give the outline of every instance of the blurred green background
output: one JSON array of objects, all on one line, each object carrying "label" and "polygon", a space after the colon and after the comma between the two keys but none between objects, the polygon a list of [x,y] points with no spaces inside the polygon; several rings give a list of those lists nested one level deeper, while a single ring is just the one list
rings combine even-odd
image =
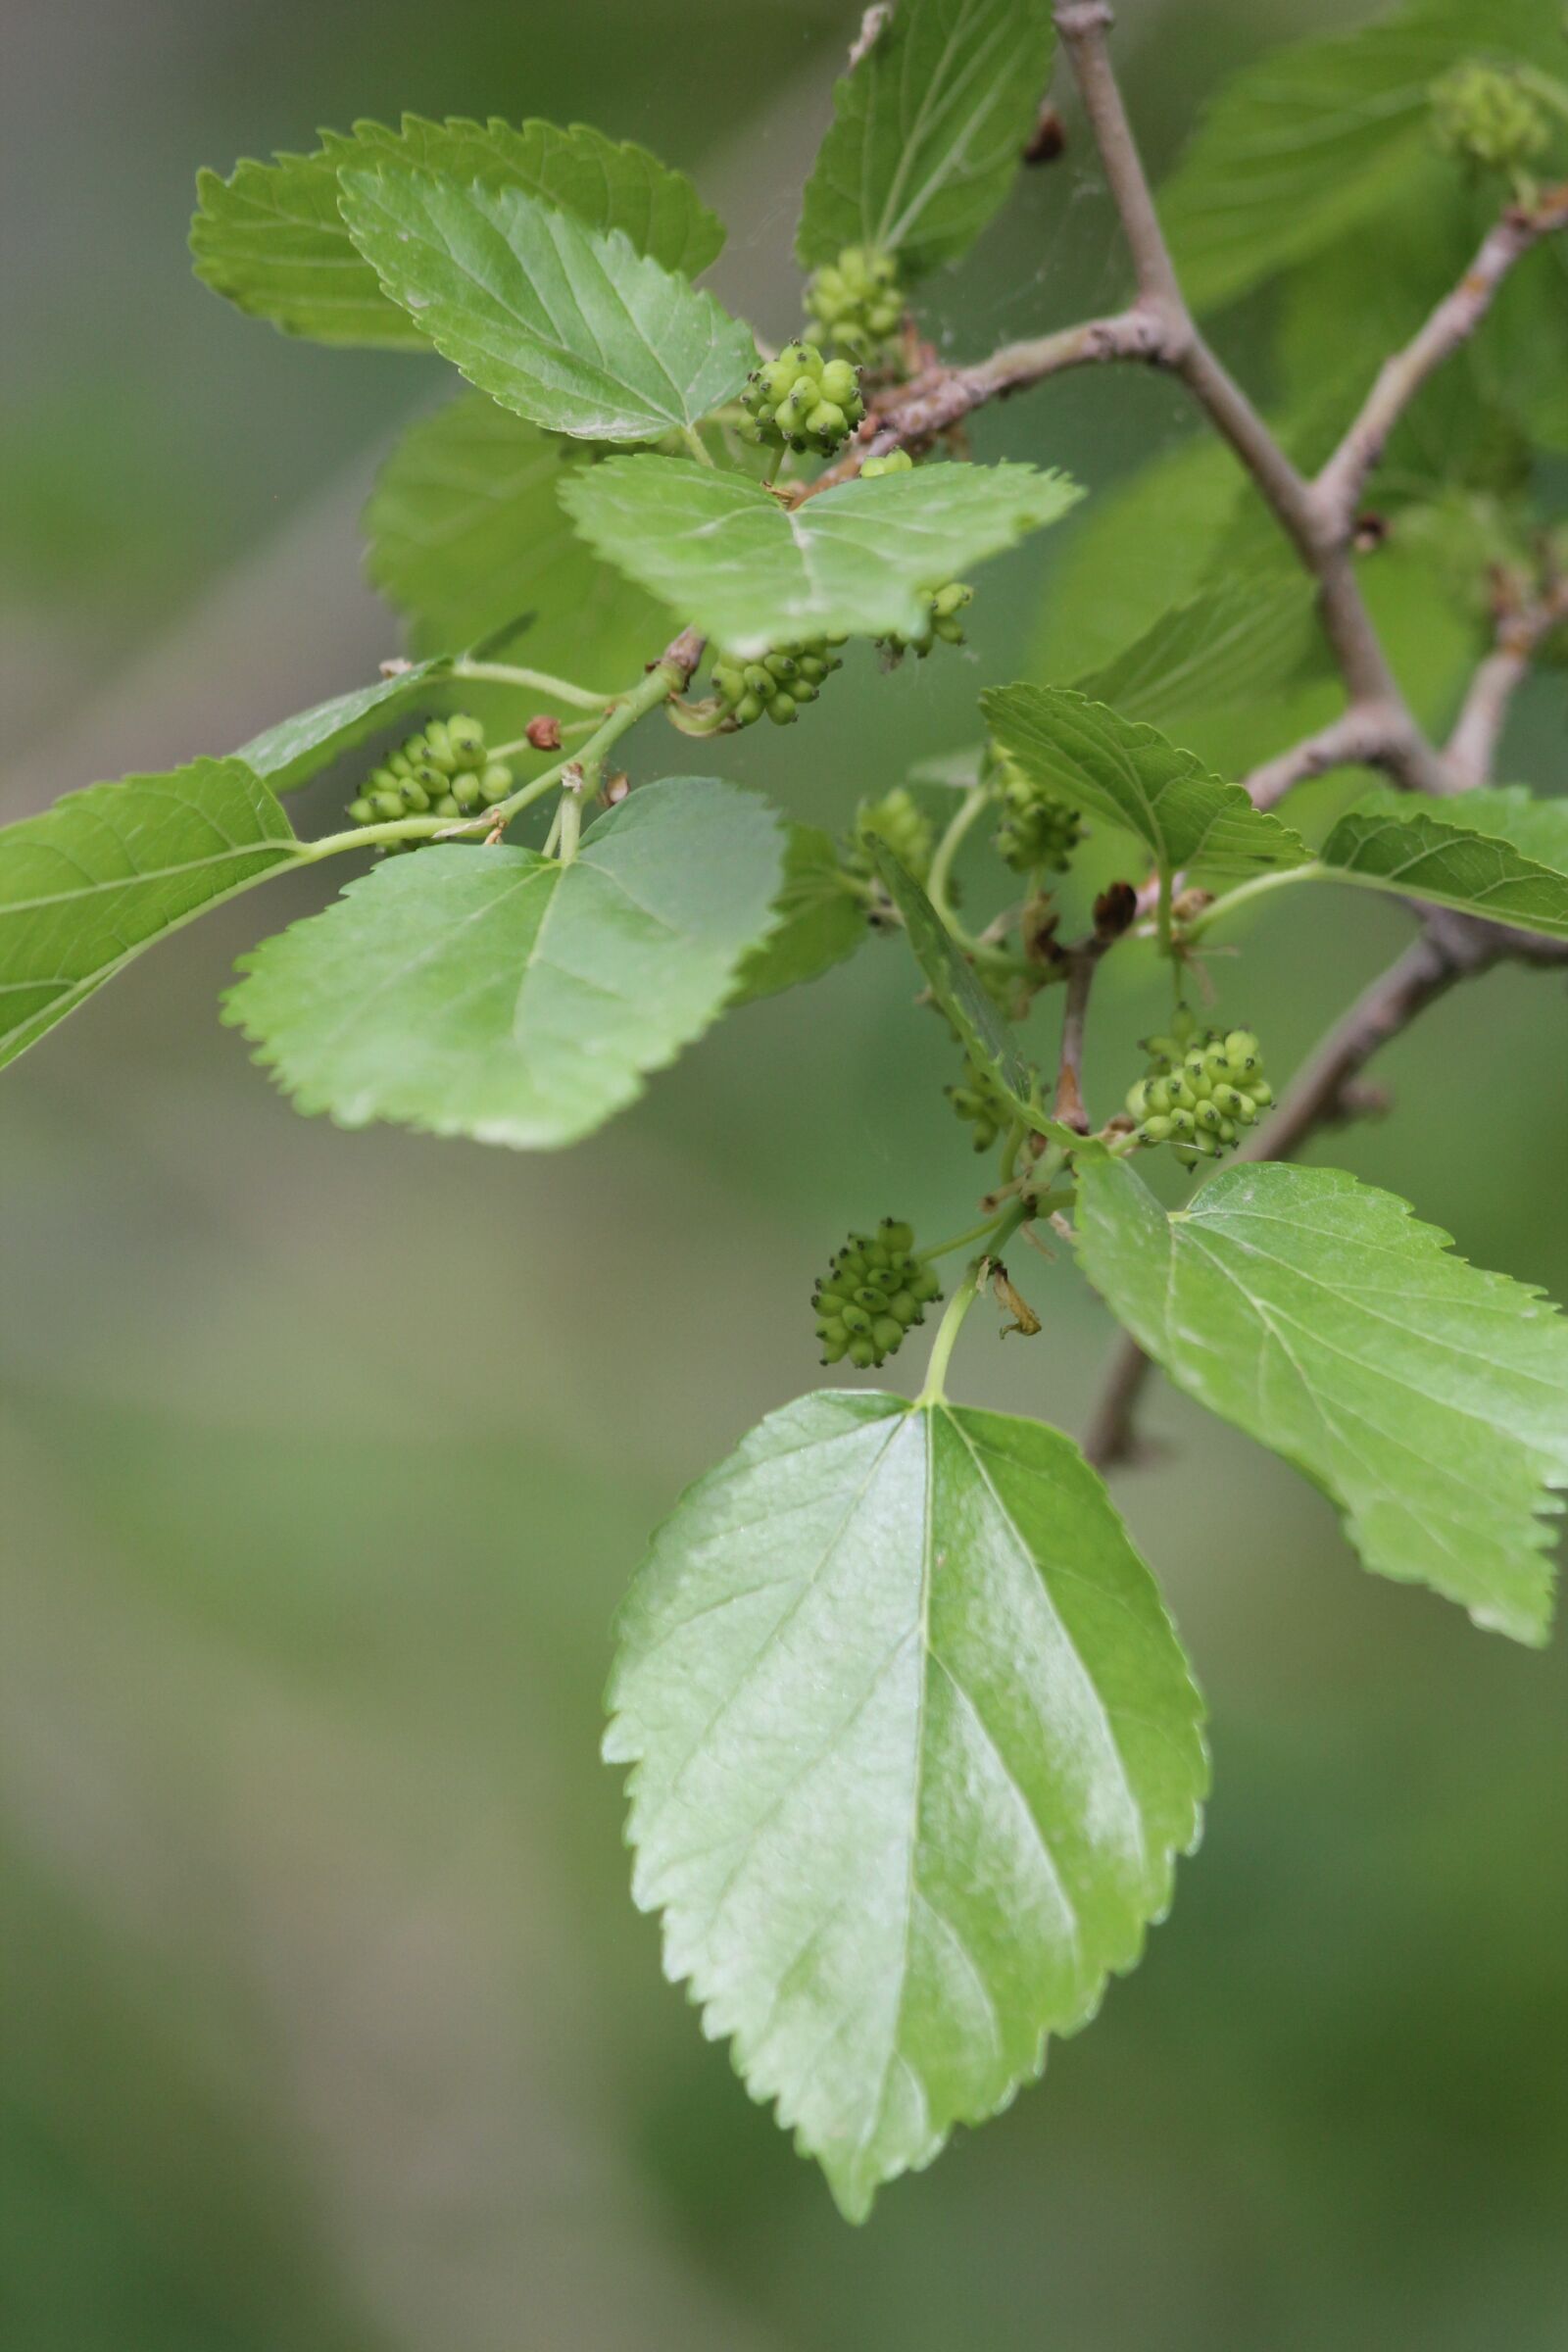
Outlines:
[{"label": "blurred green background", "polygon": [[[4,2045],[0,2176],[8,2346],[19,2352],[911,2352],[957,2343],[1079,2352],[1562,2347],[1568,2307],[1568,1666],[1480,1635],[1445,1603],[1362,1575],[1313,1491],[1162,1389],[1148,1415],[1162,1450],[1115,1490],[1174,1606],[1212,1706],[1216,1787],[1207,1838],[1143,1966],[1012,2109],[850,2230],[659,1974],[657,1931],[629,1907],[617,1786],[596,1757],[610,1618],[653,1520],[763,1411],[813,1382],[808,1281],[846,1227],[894,1208],[938,1231],[967,1222],[977,1170],[940,1094],[949,1058],[893,945],[723,1026],[587,1147],[540,1159],[298,1119],[216,1018],[233,955],[336,885],[308,875],[186,930],[8,1074],[0,1097],[4,1582]],[[397,109],[588,118],[691,169],[733,230],[716,288],[778,335],[794,321],[793,211],[856,9],[797,0],[341,6],[332,0],[8,0],[0,42],[2,812],[21,816],[79,783],[218,749],[368,673],[396,637],[358,580],[357,513],[386,440],[447,389],[440,364],[312,350],[226,310],[188,277],[183,247],[193,170]],[[1448,1000],[1385,1059],[1400,1117],[1332,1141],[1344,1164],[1411,1198],[1479,1260],[1568,1295],[1563,991],[1510,972]],[[968,656],[835,681],[832,718],[724,755],[796,811],[823,815],[971,738],[974,691],[1021,662],[1072,525],[987,573]],[[1103,187],[1078,140],[933,297],[943,341],[966,353],[1115,299],[1119,254]],[[1355,11],[1309,0],[1126,0],[1122,46],[1131,104],[1161,165],[1229,61]],[[1252,953],[1245,1004],[1281,1070],[1408,928],[1383,904],[1304,894]],[[1067,465],[1096,492],[1189,422],[1173,388],[1132,373],[1066,379],[980,423],[977,447]],[[1081,1427],[1111,1335],[1068,1267],[1025,1258],[1045,1336],[1012,1351],[976,1316],[959,1374],[975,1398]],[[1562,672],[1521,702],[1505,772],[1548,785],[1562,772]],[[1089,1077],[1107,1097],[1158,999],[1133,956],[1130,984],[1106,991]],[[1254,368],[1259,319],[1244,311],[1226,340]],[[301,813],[324,827],[344,796],[340,778]]]}]

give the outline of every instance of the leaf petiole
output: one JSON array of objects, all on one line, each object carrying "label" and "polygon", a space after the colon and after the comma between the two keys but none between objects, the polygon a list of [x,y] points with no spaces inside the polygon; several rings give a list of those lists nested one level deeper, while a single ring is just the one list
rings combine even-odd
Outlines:
[{"label": "leaf petiole", "polygon": [[1216,899],[1185,925],[1185,939],[1191,942],[1202,936],[1218,919],[1250,902],[1273,891],[1299,883],[1313,882],[1330,877],[1331,869],[1318,859],[1309,863],[1267,871],[1253,876]]},{"label": "leaf petiole", "polygon": [[978,1292],[984,1266],[1015,1230],[1037,1213],[1035,1201],[1016,1200],[989,1227],[990,1249],[972,1260],[945,1311],[932,1345],[925,1383],[911,1409],[928,1407],[946,1401],[945,1378],[956,1338]]}]

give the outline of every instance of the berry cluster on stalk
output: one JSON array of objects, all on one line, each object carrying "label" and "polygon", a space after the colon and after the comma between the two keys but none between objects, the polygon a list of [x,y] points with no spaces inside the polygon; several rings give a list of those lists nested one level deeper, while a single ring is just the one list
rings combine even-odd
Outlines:
[{"label": "berry cluster on stalk", "polygon": [[998,853],[1009,867],[1022,874],[1043,870],[1064,873],[1085,833],[1080,810],[1063,797],[1032,778],[1011,756],[998,753],[994,759],[993,779],[1003,812],[993,840]]},{"label": "berry cluster on stalk", "polygon": [[867,245],[845,248],[833,263],[821,265],[808,282],[806,297],[808,330],[817,342],[844,351],[857,360],[870,364],[886,357],[896,338],[904,311],[895,257]]},{"label": "berry cluster on stalk", "polygon": [[906,1331],[924,1322],[924,1307],[941,1298],[942,1291],[935,1274],[913,1256],[914,1233],[909,1223],[889,1216],[882,1219],[876,1235],[852,1234],[816,1286],[812,1299],[824,1365],[847,1359],[859,1370],[878,1367],[902,1346]]},{"label": "berry cluster on stalk", "polygon": [[752,374],[741,394],[756,441],[830,457],[866,415],[857,368],[847,360],[826,360],[814,344],[793,343]]},{"label": "berry cluster on stalk", "polygon": [[743,662],[721,655],[715,659],[711,674],[713,689],[728,722],[737,728],[752,724],[765,715],[776,724],[794,723],[802,708],[816,700],[826,677],[843,665],[836,649],[846,641],[843,636],[810,640],[793,648],[779,648],[753,661]]},{"label": "berry cluster on stalk", "polygon": [[[374,768],[346,811],[357,824],[391,822],[408,815],[428,814],[456,819],[497,805],[513,791],[512,769],[488,755],[483,723],[466,713],[454,713],[448,719],[433,719]],[[385,845],[390,849],[419,846],[411,843]]]},{"label": "berry cluster on stalk", "polygon": [[1141,1143],[1152,1146],[1168,1142],[1182,1164],[1191,1167],[1233,1147],[1244,1127],[1251,1125],[1274,1099],[1256,1036],[1245,1029],[1199,1032],[1191,1013],[1184,1006],[1178,1011],[1171,1034],[1144,1041],[1151,1057],[1150,1071],[1130,1090],[1125,1102]]}]

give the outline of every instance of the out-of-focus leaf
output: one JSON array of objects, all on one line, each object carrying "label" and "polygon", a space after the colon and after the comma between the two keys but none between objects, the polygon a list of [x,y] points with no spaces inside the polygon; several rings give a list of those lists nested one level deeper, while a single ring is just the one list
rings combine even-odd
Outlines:
[{"label": "out-of-focus leaf", "polygon": [[898,255],[904,275],[912,278],[961,256],[1006,199],[1049,78],[1054,35],[1049,0],[904,0],[858,63],[835,87],[835,116],[806,190],[796,253],[806,269],[832,261],[848,245],[865,245]]},{"label": "out-of-focus leaf", "polygon": [[1546,1639],[1551,1585],[1542,1513],[1554,1509],[1550,1491],[1568,1486],[1568,1323],[1536,1292],[1453,1256],[1448,1236],[1414,1220],[1407,1203],[1339,1171],[1267,1164],[1228,1169],[1203,1187],[1186,1209],[1169,1216],[1127,1163],[1102,1160],[1084,1169],[1079,1205],[1080,1254],[1088,1276],[1135,1337],[1181,1388],[1304,1471],[1345,1513],[1348,1535],[1368,1567],[1395,1580],[1423,1583],[1465,1606],[1477,1624],[1533,1644]]},{"label": "out-of-focus leaf", "polygon": [[1223,722],[1238,706],[1255,708],[1284,688],[1329,671],[1328,650],[1317,622],[1313,585],[1303,571],[1280,567],[1257,575],[1217,579],[1170,610],[1106,665],[1073,682],[1078,692],[1130,719],[1145,721],[1187,743],[1207,726]]},{"label": "out-of-focus leaf", "polygon": [[817,978],[855,953],[869,935],[862,899],[849,889],[832,837],[817,827],[790,825],[785,848],[782,886],[776,903],[777,928],[742,961],[731,1003],[738,1006]]},{"label": "out-of-focus leaf", "polygon": [[791,510],[756,482],[684,460],[643,456],[612,459],[564,482],[562,500],[589,544],[664,602],[670,611],[733,653],[751,655],[821,635],[915,636],[927,618],[922,595],[1065,512],[1081,493],[1067,477],[1022,466],[929,465],[912,471],[846,482]]},{"label": "out-of-focus leaf", "polygon": [[732,2037],[738,2071],[822,2167],[845,2215],[863,2220],[880,2183],[933,2160],[956,2123],[979,2123],[1042,2070],[1046,2035],[1072,2032],[1095,2014],[1108,1973],[1130,1969],[1171,1897],[1174,1856],[1196,1842],[1207,1781],[1200,1699],[1156,1589],[1097,1479],[1068,1438],[1039,1424],[948,1405],[913,1410],[893,1395],[823,1393],[770,1415],[728,1461],[690,1490],[656,1538],[622,1611],[605,1754],[629,1765],[636,1901],[664,1915],[665,1970],[702,2003],[706,2033]]},{"label": "out-of-focus leaf", "polygon": [[577,1141],[639,1095],[643,1073],[667,1065],[723,1008],[741,959],[770,929],[783,851],[776,819],[763,804],[729,784],[708,779],[671,779],[640,789],[590,828],[570,865],[520,848],[429,847],[384,863],[352,885],[333,906],[267,942],[241,964],[245,976],[226,1001],[225,1017],[249,1036],[304,1112],[327,1111],[348,1127],[378,1119],[522,1148],[550,1149]]},{"label": "out-of-focus leaf", "polygon": [[446,676],[450,663],[436,658],[368,687],[356,689],[283,720],[240,748],[233,756],[267,780],[272,792],[281,794],[298,788],[347,751],[424,699],[429,686]]}]

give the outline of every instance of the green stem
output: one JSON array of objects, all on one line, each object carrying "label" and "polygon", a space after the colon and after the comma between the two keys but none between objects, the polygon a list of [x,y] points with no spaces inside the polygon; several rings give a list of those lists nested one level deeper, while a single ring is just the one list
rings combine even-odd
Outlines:
[{"label": "green stem", "polygon": [[1173,953],[1172,928],[1172,877],[1170,868],[1162,864],[1159,869],[1156,907],[1156,933],[1158,953],[1169,959]]},{"label": "green stem", "polygon": [[1330,870],[1318,860],[1307,864],[1265,872],[1254,876],[1213,901],[1211,905],[1194,917],[1187,927],[1187,938],[1190,942],[1199,938],[1219,919],[1244,905],[1274,891],[1300,883],[1317,881],[1327,877]]},{"label": "green stem", "polygon": [[934,908],[949,931],[956,934],[956,919],[949,899],[952,870],[957,852],[990,796],[981,788],[971,788],[945,831],[934,856],[927,884],[927,894]]},{"label": "green stem", "polygon": [[1016,1229],[1035,1213],[1033,1204],[1015,1200],[990,1228],[991,1250],[972,1260],[948,1305],[932,1345],[925,1383],[911,1409],[928,1407],[946,1401],[945,1380],[950,1360],[960,1328],[976,1297],[985,1263]]},{"label": "green stem", "polygon": [[710,468],[714,467],[714,460],[695,426],[682,427],[682,436],[694,457],[706,466]]},{"label": "green stem", "polygon": [[583,710],[601,710],[614,698],[530,668],[483,661],[460,660],[452,665],[450,676],[466,681],[495,683],[528,689]]}]

